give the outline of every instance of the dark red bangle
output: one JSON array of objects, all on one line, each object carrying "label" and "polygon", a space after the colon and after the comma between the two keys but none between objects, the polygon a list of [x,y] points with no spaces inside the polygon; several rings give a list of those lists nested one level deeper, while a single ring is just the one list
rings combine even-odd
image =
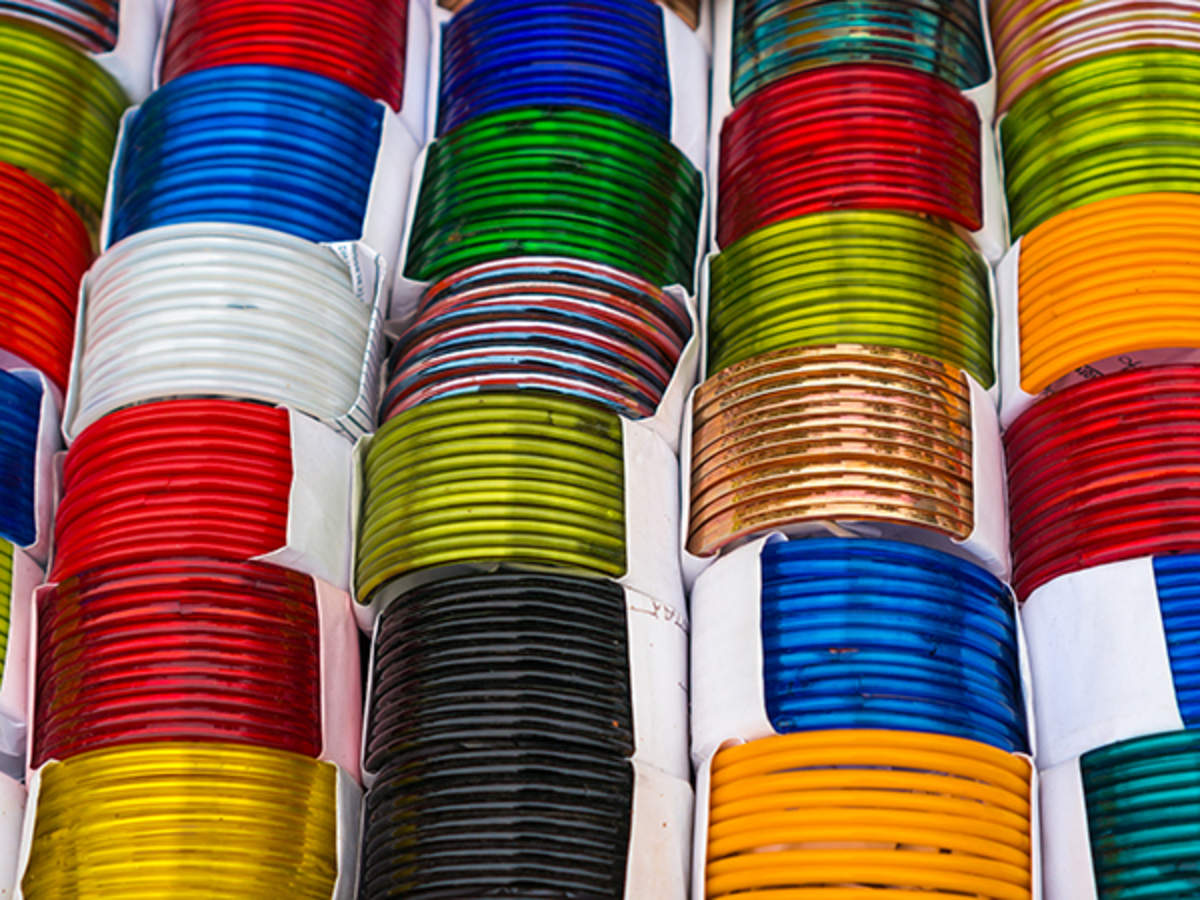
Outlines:
[{"label": "dark red bangle", "polygon": [[1006,432],[1016,589],[1022,598],[1055,577],[1083,568],[1149,554],[1194,552],[1200,549],[1200,425],[1200,366],[1178,365],[1124,372],[1080,383],[1038,400]]},{"label": "dark red bangle", "polygon": [[256,64],[294,68],[329,77],[399,110],[402,104],[405,70],[408,0],[235,0],[176,0],[165,44],[161,79],[163,83],[189,72],[223,65]]},{"label": "dark red bangle", "polygon": [[982,226],[981,157],[978,114],[973,105],[940,79],[920,72],[887,65],[848,65],[803,72],[777,81],[750,96],[731,113],[721,131],[719,242],[724,247],[760,227],[794,216],[837,209],[892,209],[938,216],[974,231]]},{"label": "dark red bangle", "polygon": [[63,467],[63,499],[56,516],[52,579],[59,580],[99,566],[163,556],[201,555],[230,560],[249,559],[285,546],[292,476],[290,431],[287,411],[257,403],[215,399],[162,401],[119,410],[88,427],[71,446]]},{"label": "dark red bangle", "polygon": [[160,559],[100,569],[60,582],[40,598],[38,612],[33,765],[107,746],[161,740],[243,742],[313,756],[321,749],[318,613],[311,580],[288,570],[259,563],[188,559]]}]

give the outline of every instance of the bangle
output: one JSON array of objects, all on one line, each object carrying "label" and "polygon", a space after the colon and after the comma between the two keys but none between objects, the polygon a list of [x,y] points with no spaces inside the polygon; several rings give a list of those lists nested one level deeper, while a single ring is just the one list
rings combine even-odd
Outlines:
[{"label": "bangle", "polygon": [[[162,55],[162,83],[208,68],[245,65],[286,67],[333,79],[374,100],[382,100],[399,112],[403,101],[408,27],[408,0],[335,0],[328,2],[281,0],[256,0],[251,4],[236,0],[178,0],[173,5]],[[365,35],[377,34],[380,40],[364,40]]]},{"label": "bangle", "polygon": [[[312,900],[330,896],[338,875],[337,824],[337,772],[334,766],[287,752],[223,743],[161,742],[103,749],[47,764],[42,770],[29,859],[22,881],[22,893],[31,900],[44,900],[77,890],[198,900],[216,893],[236,895],[256,886],[287,884],[293,896]],[[137,858],[131,856],[130,847],[139,847]]]},{"label": "bangle", "polygon": [[86,52],[98,54],[114,50],[118,35],[118,0],[6,0],[0,7],[4,16],[27,20],[66,37]]},{"label": "bangle", "polygon": [[0,484],[4,484],[3,501],[0,505],[0,540],[10,541],[18,546],[32,545],[37,537],[35,502],[36,467],[42,400],[41,391],[11,373],[0,370],[0,477]]}]

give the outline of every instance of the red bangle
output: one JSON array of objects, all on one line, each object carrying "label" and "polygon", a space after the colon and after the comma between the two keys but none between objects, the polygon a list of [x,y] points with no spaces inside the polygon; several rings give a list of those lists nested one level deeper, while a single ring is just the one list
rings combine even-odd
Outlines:
[{"label": "red bangle", "polygon": [[781,220],[803,214],[838,209],[892,209],[935,215],[976,231],[982,226],[980,126],[977,110],[951,86],[928,74],[892,66],[867,64],[832,67],[799,73],[775,82],[750,96],[724,122],[721,138],[718,232],[720,246],[728,246],[749,232]]},{"label": "red bangle", "polygon": [[57,193],[19,168],[0,162],[0,348],[18,357],[47,376],[61,391],[66,391],[74,334],[75,315],[81,278],[92,260],[91,237],[79,216]]},{"label": "red bangle", "polygon": [[103,747],[156,740],[238,742],[316,756],[321,746],[318,614],[311,580],[288,570],[259,563],[187,559],[161,559],[95,570],[57,584],[39,599],[33,765]]},{"label": "red bangle", "polygon": [[[398,111],[401,107],[404,87],[408,0],[196,0],[175,0],[163,54],[162,83],[187,73],[215,66],[257,64],[295,68],[334,79],[374,99],[382,100]],[[368,40],[371,35],[383,36],[381,40]]]},{"label": "red bangle", "polygon": [[209,556],[231,560],[249,559],[285,546],[292,475],[290,430],[287,411],[257,403],[214,399],[161,401],[119,410],[88,427],[71,446],[63,466],[63,499],[56,516],[52,580],[59,580],[95,567],[164,556]]},{"label": "red bangle", "polygon": [[1195,552],[1200,549],[1200,424],[1200,366],[1176,365],[1124,372],[1080,383],[1040,399],[1009,428],[1005,436],[1008,459],[1016,591],[1023,598],[1051,579],[1082,568],[1153,553]]}]

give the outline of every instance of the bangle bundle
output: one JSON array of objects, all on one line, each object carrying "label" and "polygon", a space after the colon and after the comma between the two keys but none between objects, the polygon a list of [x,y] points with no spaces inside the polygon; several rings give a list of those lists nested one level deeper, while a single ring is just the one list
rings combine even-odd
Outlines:
[{"label": "bangle bundle", "polygon": [[61,391],[66,392],[73,340],[80,281],[91,260],[91,238],[77,212],[47,186],[15,166],[0,162],[0,348],[18,357],[47,376]]},{"label": "bangle bundle", "polygon": [[[661,5],[676,14],[694,30],[699,25],[701,0],[661,0]],[[625,4],[619,0],[603,0],[603,2],[586,4],[607,11],[623,11]],[[438,0],[440,6],[451,11],[455,11],[467,8],[471,0]],[[574,9],[569,10],[573,13],[577,11]]]},{"label": "bangle bundle", "polygon": [[732,111],[721,128],[717,238],[722,249],[767,224],[807,214],[845,209],[886,209],[934,216],[977,232],[983,225],[979,115],[975,107],[954,88],[930,74],[891,66],[866,63],[823,68],[790,75],[755,92]]},{"label": "bangle bundle", "polygon": [[0,370],[0,483],[3,487],[0,505],[0,539],[10,541],[19,546],[31,545],[37,537],[35,511],[36,468],[42,398],[41,391],[16,375]]},{"label": "bangle bundle", "polygon": [[1101,360],[1140,351],[1200,345],[1200,319],[1194,270],[1200,263],[1200,242],[1193,237],[1200,225],[1200,196],[1186,193],[1155,193],[1116,197],[1064,212],[1039,225],[1022,239],[1019,268],[1019,312],[1022,390],[1034,396],[1074,371]]},{"label": "bangle bundle", "polygon": [[708,370],[714,373],[754,356],[791,347],[839,343],[878,344],[921,353],[970,372],[985,388],[993,384],[992,339],[993,318],[987,264],[962,232],[949,224],[905,213],[863,210],[838,210],[787,219],[744,235],[712,259],[708,319]]},{"label": "bangle bundle", "polygon": [[869,521],[918,526],[953,539],[964,539],[973,529],[974,515],[971,406],[970,388],[963,373],[929,357],[890,348],[853,345],[840,345],[783,350],[757,356],[720,371],[701,385],[694,397],[688,551],[704,557],[757,534],[823,521]]},{"label": "bangle bundle", "polygon": [[1196,824],[1200,811],[1200,791],[1196,777],[1200,767],[1200,736],[1191,730],[1133,738],[1086,753],[1080,760],[1097,897],[1183,897],[1197,889],[1194,863],[1200,838]]},{"label": "bangle bundle", "polygon": [[60,582],[39,601],[33,765],[106,747],[150,742],[215,741],[251,744],[315,757],[321,750],[318,628],[316,602],[311,579],[286,569],[260,563],[156,557],[130,564],[95,569]]},{"label": "bangle bundle", "polygon": [[1200,24],[1196,23],[1200,6],[1193,0],[1167,0],[1150,4],[1089,4],[1085,6],[1058,3],[1054,0],[1000,0],[988,4],[998,72],[998,111],[1003,113],[1025,92],[1044,79],[1079,62],[1124,49],[1158,47],[1185,49],[1193,53],[1200,49]]},{"label": "bangle bundle", "polygon": [[150,228],[185,222],[237,223],[273,229],[316,242],[350,241],[360,238],[381,135],[382,107],[356,90],[325,76],[283,67],[247,64],[194,71],[170,81],[151,95],[128,121],[114,175],[110,243]]},{"label": "bangle bundle", "polygon": [[793,0],[737,0],[733,19],[732,100],[736,106],[759,89],[791,74],[829,66],[842,66],[865,62],[909,68],[934,76],[962,91],[986,82],[990,73],[978,3],[973,0],[955,0],[934,3],[917,0],[853,2],[849,0],[818,0],[798,3]]},{"label": "bangle bundle", "polygon": [[293,475],[288,411],[255,403],[214,399],[156,401],[119,410],[94,421],[71,445],[63,467],[63,496],[55,520],[55,549],[51,581],[100,567],[174,555],[246,561],[287,545],[288,507]]},{"label": "bangle bundle", "polygon": [[[286,234],[250,226],[187,224],[140,233],[106,251],[89,272],[75,427],[78,432],[106,414],[131,404],[167,397],[224,396],[280,404],[328,421],[348,417],[352,426],[367,430],[371,418],[360,406],[363,386],[373,383],[367,351],[372,309],[356,292],[347,264],[332,250]],[[314,343],[314,327],[320,328],[320,350]]]},{"label": "bangle bundle", "polygon": [[6,17],[24,19],[63,35],[89,53],[104,53],[112,50],[116,44],[118,28],[119,0],[6,0],[0,7],[0,12]]},{"label": "bangle bundle", "polygon": [[1200,443],[1192,432],[1200,410],[1200,366],[1176,365],[1123,372],[1076,384],[1038,400],[1006,432],[1012,522],[1015,588],[1022,600],[1041,584],[1068,572],[1146,555],[1200,551],[1200,535],[1194,523],[1200,511],[1195,476],[1200,462]]},{"label": "bangle bundle", "polygon": [[868,539],[810,538],[764,545],[761,555],[763,671],[767,715],[778,733],[844,728],[893,729],[955,735],[1015,752],[1029,752],[1018,660],[1015,604],[1007,589],[993,576],[970,562],[918,545]]},{"label": "bangle bundle", "polygon": [[1200,727],[1200,643],[1196,629],[1196,612],[1200,607],[1200,554],[1175,554],[1154,557],[1153,564],[1156,589],[1171,668],[1176,699],[1184,726],[1190,729]]},{"label": "bangle bundle", "polygon": [[575,889],[583,896],[622,896],[629,827],[633,742],[624,594],[613,582],[568,576],[504,571],[440,581],[407,591],[385,610],[377,626],[364,758],[367,770],[379,773],[368,798],[364,838],[361,898],[487,895],[521,891],[524,896]]},{"label": "bangle bundle", "polygon": [[509,0],[475,0],[452,18],[444,31],[442,52],[438,132],[442,135],[477,117],[515,107],[570,107],[594,110],[625,118],[668,140],[670,136],[672,101],[661,7],[648,0],[627,0],[623,3],[595,5],[575,4],[567,7],[559,0],[514,3]]},{"label": "bangle bundle", "polygon": [[390,383],[383,403],[383,418],[388,419],[415,405],[441,397],[492,389],[534,388],[586,400],[632,418],[653,416],[677,367],[682,350],[692,333],[687,307],[673,295],[637,277],[606,266],[567,259],[521,258],[476,266],[461,271],[431,287],[425,294],[416,321],[406,329],[390,361]]},{"label": "bangle bundle", "polygon": [[23,169],[50,187],[75,207],[90,230],[99,227],[111,160],[121,115],[130,102],[121,87],[105,69],[57,34],[18,19],[0,18],[0,94],[5,98],[0,110],[0,160]]},{"label": "bangle bundle", "polygon": [[1007,900],[1031,899],[1030,765],[1026,760],[974,741],[932,734],[870,730],[862,731],[822,731],[771,737],[719,750],[713,761],[706,853],[705,898],[804,896],[845,897],[868,895],[895,896],[915,890],[933,896],[977,896]]},{"label": "bangle bundle", "polygon": [[[296,69],[336,80],[369,98],[383,101],[396,110],[400,110],[404,93],[408,0],[333,0],[329,2],[296,2],[292,0],[216,0],[174,0],[162,56],[162,84],[198,70],[240,65],[260,65]],[[373,33],[387,39],[366,40]]]},{"label": "bangle bundle", "polygon": [[277,898],[281,889],[297,900],[329,900],[338,876],[336,767],[292,753],[231,744],[179,742],[104,748],[43,767],[30,855],[21,886],[27,900],[50,900],[67,896],[119,896],[135,900],[170,897],[180,900],[210,900],[214,897]]},{"label": "bangle bundle", "polygon": [[623,428],[617,415],[577,401],[531,390],[511,393],[485,393],[443,398],[411,408],[384,423],[369,446],[363,467],[364,499],[357,557],[358,599],[364,603],[387,582],[414,570],[433,566],[489,560],[572,569],[616,577],[626,572]]},{"label": "bangle bundle", "polygon": [[1061,212],[1098,201],[1135,194],[1172,191],[1200,192],[1200,54],[1172,47],[1125,50],[1092,57],[1055,72],[1025,91],[1012,105],[1000,126],[1012,237],[1016,239]]},{"label": "bangle bundle", "polygon": [[408,249],[406,276],[417,281],[436,281],[471,265],[518,256],[564,256],[614,266],[660,286],[679,284],[690,290],[693,280],[702,201],[702,178],[682,153],[666,139],[631,122],[593,110],[523,108],[476,117],[433,143],[429,148]]}]

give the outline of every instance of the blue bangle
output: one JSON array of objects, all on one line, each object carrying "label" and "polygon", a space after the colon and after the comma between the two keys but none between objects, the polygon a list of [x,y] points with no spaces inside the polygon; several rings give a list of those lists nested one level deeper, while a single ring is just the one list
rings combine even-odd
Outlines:
[{"label": "blue bangle", "polygon": [[41,402],[41,391],[11,373],[0,370],[0,483],[3,487],[3,501],[0,505],[0,537],[19,546],[31,545],[36,538],[35,502],[36,458]]}]

